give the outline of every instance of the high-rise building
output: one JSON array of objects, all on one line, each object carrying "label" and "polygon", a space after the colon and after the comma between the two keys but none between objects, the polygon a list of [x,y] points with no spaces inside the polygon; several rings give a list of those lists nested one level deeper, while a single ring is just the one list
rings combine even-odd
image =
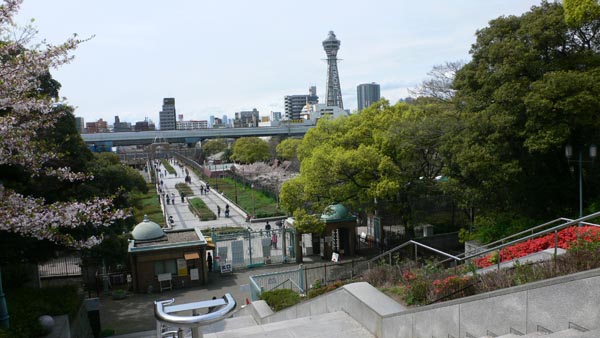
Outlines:
[{"label": "high-rise building", "polygon": [[343,109],[343,104],[339,77],[337,65],[337,53],[340,47],[341,42],[336,37],[333,31],[330,31],[327,39],[323,41],[323,46],[327,56],[327,75],[326,98],[326,106],[337,106]]},{"label": "high-rise building", "polygon": [[155,130],[155,126],[154,122],[146,117],[144,121],[140,121],[136,122],[134,127],[134,131],[138,132],[141,131],[153,131]]},{"label": "high-rise building", "polygon": [[107,121],[105,121],[101,118],[95,122],[87,122],[86,125],[86,132],[89,133],[105,133],[109,132],[108,125]]},{"label": "high-rise building", "polygon": [[357,86],[357,96],[358,112],[365,108],[369,106],[380,99],[380,84],[374,83],[369,83],[361,84]]},{"label": "high-rise building", "polygon": [[271,111],[270,116],[271,121],[280,121],[282,118],[282,113],[280,112]]},{"label": "high-rise building", "polygon": [[81,134],[85,133],[85,127],[84,118],[82,117],[75,117],[75,122],[77,131]]},{"label": "high-rise building", "polygon": [[179,120],[181,121],[177,121],[177,130],[189,130],[200,129],[204,129],[208,128],[208,121],[206,120]]},{"label": "high-rise building", "polygon": [[318,104],[318,97],[316,94],[316,86],[311,86],[309,89],[309,95],[289,95],[284,97],[285,117],[286,120],[297,120],[301,118],[301,112],[305,105],[310,104]]},{"label": "high-rise building", "polygon": [[227,116],[228,115],[223,115],[222,118],[222,124],[226,126],[230,125],[229,124],[229,120]]},{"label": "high-rise building", "polygon": [[175,98],[164,98],[163,101],[162,111],[160,111],[159,116],[159,124],[160,130],[176,130],[176,119]]},{"label": "high-rise building", "polygon": [[115,116],[115,120],[113,126],[113,131],[116,132],[131,132],[132,130],[132,128],[131,123],[127,122],[121,122],[119,116]]},{"label": "high-rise building", "polygon": [[234,126],[235,128],[254,127],[258,127],[259,117],[259,111],[254,107],[252,111],[246,111],[236,112],[235,115]]}]

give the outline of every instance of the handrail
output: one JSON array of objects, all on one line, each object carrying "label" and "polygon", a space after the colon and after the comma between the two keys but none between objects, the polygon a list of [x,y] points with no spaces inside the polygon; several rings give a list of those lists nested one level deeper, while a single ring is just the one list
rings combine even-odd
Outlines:
[{"label": "handrail", "polygon": [[228,293],[223,296],[225,302],[222,300],[217,300],[195,303],[191,303],[192,305],[196,304],[202,306],[198,307],[187,307],[179,309],[179,311],[188,310],[192,310],[205,307],[204,305],[212,306],[214,302],[216,306],[221,305],[220,308],[212,312],[206,314],[187,316],[171,315],[165,307],[173,303],[175,299],[154,302],[154,309],[155,319],[160,322],[167,324],[172,324],[181,327],[190,327],[192,328],[211,324],[225,319],[236,308],[236,303],[232,296]]},{"label": "handrail", "polygon": [[[578,219],[572,220],[554,227],[541,231],[537,233],[520,238],[500,245],[465,257],[460,259],[462,261],[482,255],[491,252],[496,251],[505,247],[524,241],[549,233],[580,223],[591,218],[600,217],[600,212],[596,212]],[[589,224],[595,226],[600,226],[591,223]]]},{"label": "handrail", "polygon": [[[493,252],[512,245],[521,242],[549,233],[557,231],[576,224],[585,224],[591,226],[600,227],[599,224],[585,222],[585,221],[593,218],[600,217],[600,212],[596,212],[576,219],[559,218],[549,222],[542,224],[530,229],[522,231],[519,233],[511,235],[499,241],[501,242],[508,239],[539,228],[544,227],[561,220],[566,220],[567,222],[558,225],[521,238],[516,239],[482,251],[469,255],[464,254],[454,255],[449,254],[442,251],[412,240],[410,240],[367,261],[368,266],[369,265],[383,257],[388,256],[405,247],[410,245],[419,246],[439,254],[448,258],[439,263],[445,262],[451,259],[455,261],[456,263],[465,261],[472,258],[481,256],[488,253]],[[488,245],[499,242],[498,241],[488,244]]]},{"label": "handrail", "polygon": [[502,243],[507,240],[511,238],[519,236],[526,233],[534,231],[540,228],[542,228],[556,222],[561,221],[572,221],[572,219],[564,218],[565,217],[561,217],[539,225],[533,227],[514,234],[508,236],[502,239],[489,243],[485,244],[484,247],[488,247],[495,244],[500,243]]},{"label": "handrail", "polygon": [[429,250],[455,260],[460,260],[460,258],[456,256],[446,253],[440,250],[436,249],[415,241],[411,240],[408,241],[396,247],[370,259],[367,263],[375,262],[376,261],[382,257],[387,256],[411,244],[422,247]]}]

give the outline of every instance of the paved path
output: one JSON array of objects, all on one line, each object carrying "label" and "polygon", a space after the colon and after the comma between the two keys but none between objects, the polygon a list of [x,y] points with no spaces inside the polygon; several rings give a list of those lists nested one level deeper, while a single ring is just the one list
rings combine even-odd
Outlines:
[{"label": "paved path", "polygon": [[[247,214],[224,196],[211,188],[209,193],[201,194],[201,187],[206,187],[206,183],[202,180],[190,169],[188,168],[192,183],[187,185],[193,190],[193,196],[186,196],[182,204],[181,198],[175,186],[178,183],[184,183],[185,173],[185,167],[181,167],[175,163],[170,164],[177,172],[176,176],[168,174],[164,177],[166,170],[161,163],[158,167],[163,174],[163,178],[158,177],[158,181],[163,181],[162,190],[170,195],[174,194],[176,202],[167,204],[163,199],[163,204],[166,220],[169,216],[173,216],[174,222],[171,229],[178,229],[199,227],[203,230],[207,230],[213,227],[229,227],[233,226],[246,228],[249,226],[254,230],[264,229],[267,221],[259,221],[250,223],[246,221]],[[220,217],[215,220],[207,221],[201,221],[188,208],[188,198],[201,198],[210,210],[217,216],[217,206],[220,206],[221,210]],[[230,217],[224,217],[225,207],[228,203],[230,207]],[[270,222],[273,228],[274,222]]]}]

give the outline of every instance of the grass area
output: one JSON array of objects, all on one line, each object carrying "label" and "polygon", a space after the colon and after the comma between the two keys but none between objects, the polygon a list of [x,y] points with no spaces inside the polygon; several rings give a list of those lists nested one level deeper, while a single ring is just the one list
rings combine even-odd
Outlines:
[{"label": "grass area", "polygon": [[214,232],[218,234],[223,233],[235,233],[243,231],[247,231],[246,228],[242,227],[236,227],[224,226],[226,227],[222,227],[214,228]]},{"label": "grass area", "polygon": [[179,193],[179,194],[184,193],[186,197],[187,196],[191,196],[195,194],[194,193],[187,183],[177,183],[175,186],[175,187]]},{"label": "grass area", "polygon": [[162,158],[161,163],[165,168],[169,174],[174,175],[176,174],[176,170],[171,166],[167,159],[163,159]]},{"label": "grass area", "polygon": [[259,190],[254,190],[247,184],[240,183],[231,178],[208,178],[202,173],[192,169],[197,175],[210,184],[211,189],[221,192],[229,199],[235,203],[249,214],[255,215],[255,218],[260,218],[285,215],[284,211],[278,208],[277,199]]},{"label": "grass area", "polygon": [[68,314],[71,322],[76,315],[82,301],[82,297],[78,294],[76,286],[64,286],[39,289],[37,288],[20,288],[12,290],[7,290],[6,294],[7,306],[10,312],[11,329],[7,331],[0,329],[0,338],[20,338],[39,337],[45,335],[42,328],[39,324],[37,318],[42,315],[61,315]]},{"label": "grass area", "polygon": [[132,203],[133,207],[134,205],[133,215],[134,213],[135,225],[143,221],[145,215],[147,215],[150,220],[164,227],[164,217],[160,205],[156,191],[153,184],[148,184],[148,192],[144,194],[145,193],[136,193],[131,195]]},{"label": "grass area", "polygon": [[206,205],[200,198],[193,198],[189,200],[188,208],[197,216],[199,217],[200,221],[202,221],[215,220],[217,217]]}]

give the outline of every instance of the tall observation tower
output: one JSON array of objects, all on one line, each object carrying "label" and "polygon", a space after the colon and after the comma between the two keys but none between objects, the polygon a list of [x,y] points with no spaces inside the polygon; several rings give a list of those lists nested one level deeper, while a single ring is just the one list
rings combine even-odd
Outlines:
[{"label": "tall observation tower", "polygon": [[340,40],[337,39],[333,31],[330,31],[327,39],[323,41],[323,46],[327,56],[328,69],[327,72],[326,106],[337,106],[343,110],[343,106],[337,63],[337,55],[340,45]]}]

